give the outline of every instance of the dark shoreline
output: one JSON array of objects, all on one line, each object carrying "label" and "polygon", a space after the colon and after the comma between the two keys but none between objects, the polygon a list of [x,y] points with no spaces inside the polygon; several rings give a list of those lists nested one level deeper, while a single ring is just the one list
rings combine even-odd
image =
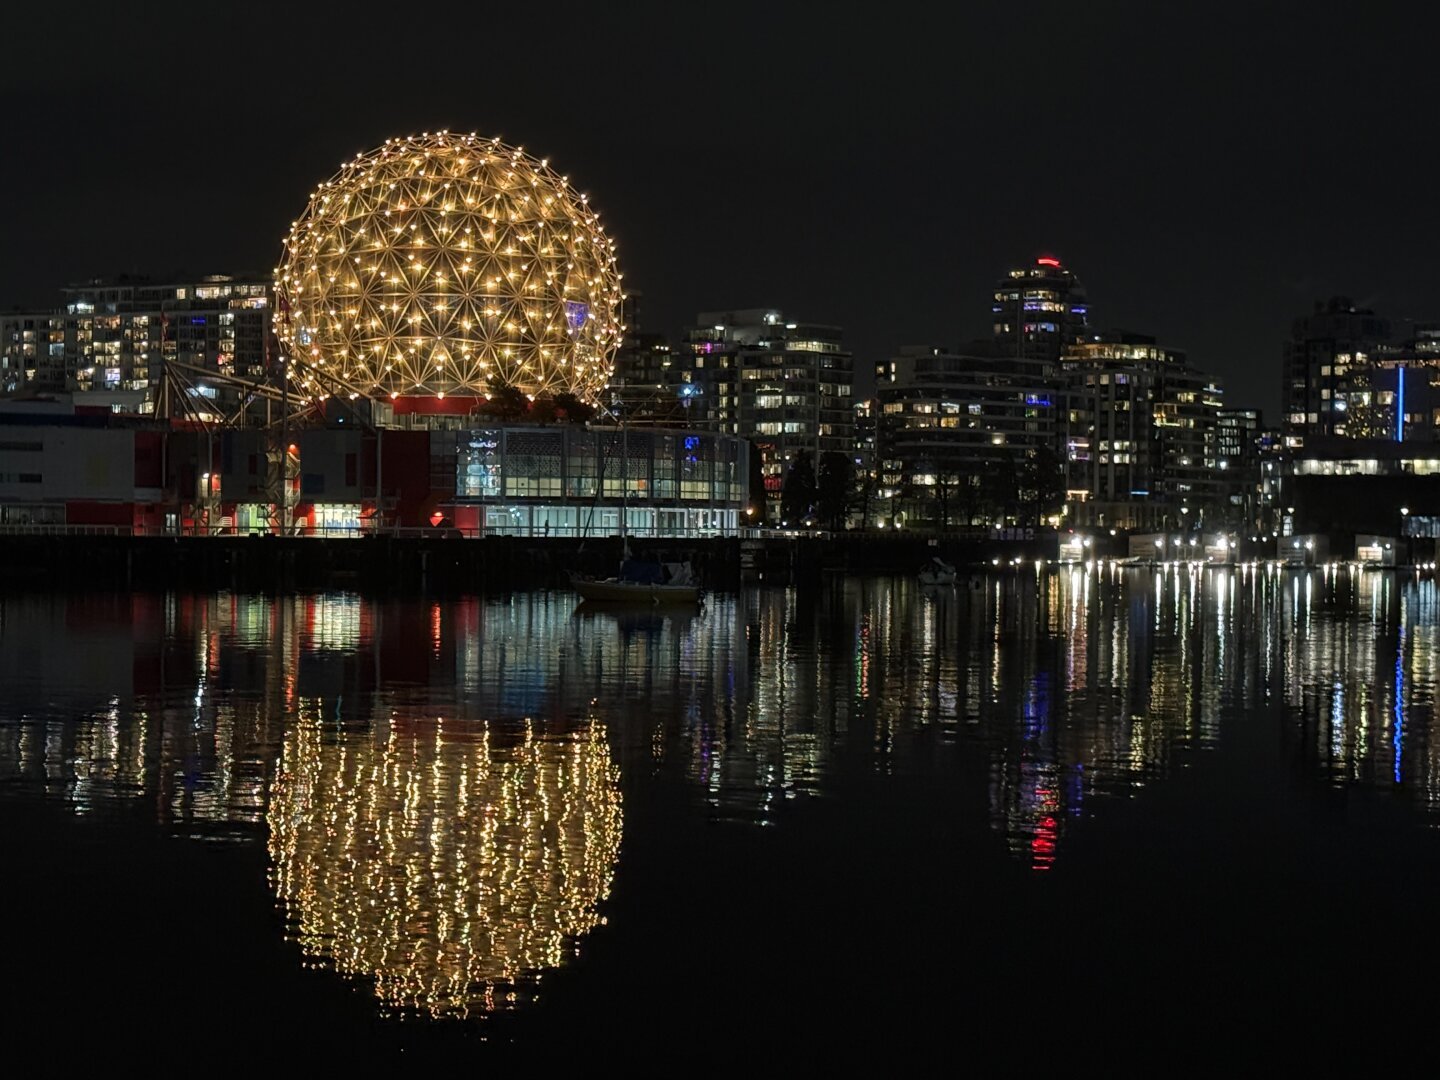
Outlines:
[{"label": "dark shoreline", "polygon": [[[0,535],[0,587],[8,590],[133,589],[224,589],[283,593],[345,588],[377,593],[445,592],[563,584],[569,570],[601,575],[613,572],[623,552],[621,539],[487,537],[483,539],[372,537],[349,539],[254,537],[153,537],[112,535]],[[958,566],[990,569],[994,560],[1056,558],[1055,537],[1051,534],[1026,541],[952,540],[932,544],[922,536],[854,536],[750,539],[726,538],[670,540],[630,539],[631,555],[690,561],[709,589],[729,589],[751,580],[800,583],[831,573],[913,573],[935,554]]]}]

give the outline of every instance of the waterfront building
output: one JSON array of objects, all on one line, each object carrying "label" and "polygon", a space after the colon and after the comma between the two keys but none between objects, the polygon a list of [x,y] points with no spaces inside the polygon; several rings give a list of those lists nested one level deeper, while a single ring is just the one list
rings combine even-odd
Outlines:
[{"label": "waterfront building", "polygon": [[1356,376],[1367,372],[1374,356],[1391,340],[1391,322],[1368,309],[1358,308],[1349,298],[1335,297],[1326,303],[1316,302],[1314,313],[1294,320],[1290,339],[1283,348],[1283,430],[1288,446],[1301,447],[1307,438],[1347,435],[1350,416],[1347,402]]},{"label": "waterfront building", "polygon": [[852,523],[865,528],[879,518],[878,499],[879,479],[877,450],[878,440],[878,403],[875,397],[856,401],[854,405],[854,429],[855,505],[850,516]]},{"label": "waterfront building", "polygon": [[1283,481],[1285,532],[1346,534],[1365,533],[1383,536],[1440,536],[1440,444],[1428,440],[1400,441],[1390,438],[1329,437],[1308,440],[1302,448],[1291,451]]},{"label": "waterfront building", "polygon": [[978,524],[1033,523],[1044,514],[1042,474],[1059,469],[1052,451],[1055,435],[1055,407],[1048,360],[1007,354],[983,341],[958,353],[938,346],[904,346],[896,357],[877,368],[877,452],[880,493],[895,523],[941,529]]},{"label": "waterfront building", "polygon": [[1334,434],[1359,439],[1393,439],[1397,441],[1436,441],[1440,436],[1440,328],[1420,325],[1408,340],[1378,347],[1368,355],[1366,363],[1352,366],[1343,387],[1335,389],[1334,409],[1345,418],[1337,425]]},{"label": "waterfront building", "polygon": [[1182,351],[1159,346],[1153,337],[1110,331],[1068,348],[1059,374],[1065,401],[1061,417],[1068,513],[1071,523],[1136,529],[1192,527],[1210,522],[1222,502],[1223,485],[1219,477],[1217,430],[1222,391],[1219,381],[1192,367]]},{"label": "waterfront building", "polygon": [[821,457],[831,452],[854,456],[853,356],[843,348],[843,334],[839,327],[788,321],[779,309],[759,308],[701,314],[686,340],[680,392],[691,399],[690,415],[706,429],[750,439],[760,455],[767,500],[767,520],[778,521],[786,475],[802,454],[808,457],[812,470],[818,473]]},{"label": "waterfront building", "polygon": [[267,279],[258,276],[212,275],[203,278],[161,279],[135,277],[99,278],[62,289],[62,306],[54,311],[0,313],[0,390],[31,389],[104,393],[107,404],[121,411],[152,413],[167,362],[184,373],[196,412],[217,417],[239,397],[224,379],[258,380],[267,377],[272,350],[273,290]]},{"label": "waterfront building", "polygon": [[1261,443],[1263,423],[1260,410],[1243,408],[1222,408],[1216,411],[1216,466],[1221,472],[1222,497],[1225,503],[1223,515],[1235,524],[1250,528],[1258,526],[1261,515]]},{"label": "waterfront building", "polygon": [[259,429],[211,429],[79,407],[62,399],[8,403],[0,408],[0,527],[89,527],[152,535],[289,533],[348,537],[398,528],[453,530],[464,536],[607,536],[686,537],[734,535],[745,520],[748,459],[745,439],[713,432],[571,424],[500,424],[472,416],[465,427],[403,429],[336,424],[295,429],[285,453],[285,480],[281,482],[269,436]]},{"label": "waterfront building", "polygon": [[[0,374],[34,391],[0,411],[0,468],[0,525],[103,527],[144,532],[359,534],[396,528],[439,528],[476,536],[710,536],[736,533],[747,504],[749,450],[735,423],[682,431],[686,416],[651,410],[644,429],[623,402],[609,400],[613,356],[623,342],[631,347],[628,378],[664,385],[669,347],[639,333],[638,294],[625,299],[613,244],[589,199],[547,162],[492,138],[441,131],[388,141],[346,163],[316,189],[289,231],[273,281],[217,276],[196,282],[98,281],[67,290],[63,312],[9,316],[0,326]],[[848,462],[852,422],[847,378],[842,396],[833,367],[848,355],[799,337],[781,341],[779,378],[793,380],[815,413],[796,434],[825,439],[833,426]],[[740,360],[766,366],[764,346],[738,338]]]},{"label": "waterfront building", "polygon": [[1284,506],[1284,478],[1288,460],[1282,430],[1275,425],[1262,429],[1255,440],[1258,454],[1259,488],[1257,521],[1258,533],[1277,533],[1281,523],[1281,511]]},{"label": "waterfront building", "polygon": [[[1281,453],[1270,452],[1261,464],[1262,512],[1259,528],[1284,537],[1303,529],[1368,530],[1375,535],[1397,535],[1396,506],[1429,502],[1429,463],[1434,445],[1440,441],[1440,328],[1422,323],[1399,333],[1387,319],[1342,297],[1317,305],[1314,314],[1296,320],[1284,353],[1285,412]],[[1408,528],[1415,529],[1428,515],[1418,515]],[[1344,479],[1363,476],[1384,478],[1367,481]],[[1370,483],[1369,493],[1362,493],[1358,483]]]}]

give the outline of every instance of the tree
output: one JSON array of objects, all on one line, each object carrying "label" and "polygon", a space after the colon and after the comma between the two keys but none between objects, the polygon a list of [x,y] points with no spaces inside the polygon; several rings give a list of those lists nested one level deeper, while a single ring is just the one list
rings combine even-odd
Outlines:
[{"label": "tree", "polygon": [[874,467],[861,470],[856,495],[861,515],[860,526],[861,530],[868,530],[871,526],[871,522],[876,510],[875,504],[878,492],[877,471]]},{"label": "tree", "polygon": [[854,466],[850,455],[836,451],[827,451],[821,455],[817,493],[817,507],[819,519],[831,530],[844,529],[846,516],[854,497]]},{"label": "tree", "polygon": [[590,421],[595,415],[597,410],[595,406],[584,401],[572,392],[563,392],[553,396],[554,405],[560,418],[569,423],[584,423]]},{"label": "tree", "polygon": [[1065,498],[1065,479],[1061,460],[1050,446],[1041,445],[1032,449],[1023,461],[1020,471],[1020,479],[1023,497],[1032,511],[1034,523],[1038,524],[1046,517],[1056,513],[1063,507]]},{"label": "tree", "polygon": [[531,402],[525,393],[513,385],[501,384],[493,388],[485,402],[480,405],[477,411],[483,415],[504,421],[516,421],[527,415]]},{"label": "tree", "polygon": [[960,523],[967,527],[974,525],[977,514],[981,513],[983,474],[974,472],[956,474],[956,500],[960,508]]},{"label": "tree", "polygon": [[530,422],[544,425],[554,422],[559,418],[560,412],[555,398],[548,395],[543,395],[536,398],[531,404],[527,416]]},{"label": "tree", "polygon": [[956,526],[968,526],[972,524],[975,514],[978,491],[977,477],[972,474],[955,471],[953,467],[947,468],[942,466],[935,470],[934,500],[937,508],[935,525],[942,532]]},{"label": "tree", "polygon": [[810,518],[813,513],[816,496],[816,479],[809,453],[804,451],[798,453],[784,481],[781,504],[782,524],[798,525]]},{"label": "tree", "polygon": [[981,480],[981,500],[987,510],[993,525],[1004,525],[1015,509],[1017,502],[1019,479],[1015,457],[1012,451],[1007,450],[999,456],[990,460],[987,464]]},{"label": "tree", "polygon": [[767,510],[767,496],[763,471],[763,459],[760,447],[752,441],[748,447],[748,491],[747,512],[749,519],[748,524],[760,525],[765,522]]}]

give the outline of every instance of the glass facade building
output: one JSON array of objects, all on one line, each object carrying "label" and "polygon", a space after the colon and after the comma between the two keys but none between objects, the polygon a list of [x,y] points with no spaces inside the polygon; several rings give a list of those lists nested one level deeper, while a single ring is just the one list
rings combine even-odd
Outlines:
[{"label": "glass facade building", "polygon": [[723,434],[654,428],[635,429],[574,426],[510,426],[479,428],[445,434],[455,438],[456,481],[454,522],[457,526],[485,535],[548,536],[603,536],[620,534],[623,514],[625,532],[632,536],[671,537],[734,535],[744,522],[748,475],[747,441]]}]

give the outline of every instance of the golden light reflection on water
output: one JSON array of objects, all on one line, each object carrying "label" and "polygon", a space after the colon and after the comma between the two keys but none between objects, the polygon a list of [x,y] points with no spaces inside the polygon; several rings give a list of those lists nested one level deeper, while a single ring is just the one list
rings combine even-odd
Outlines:
[{"label": "golden light reflection on water", "polygon": [[287,912],[287,930],[305,953],[345,975],[372,979],[376,996],[388,1007],[421,1011],[437,1018],[503,1009],[525,996],[546,971],[563,966],[581,938],[599,923],[619,854],[622,826],[619,778],[603,726],[591,723],[564,735],[541,735],[528,723],[515,731],[476,722],[392,719],[374,731],[336,733],[312,713],[301,717],[287,732],[268,810],[274,891]]},{"label": "golden light reflection on water", "polygon": [[[576,612],[574,596],[550,591],[420,602],[368,600],[355,595],[0,598],[0,798],[45,798],[90,816],[133,811],[181,836],[251,843],[269,829],[293,931],[314,960],[374,979],[389,1006],[445,1012],[499,1007],[592,926],[619,848],[619,769],[627,787],[670,783],[705,816],[728,825],[782,827],[806,800],[869,798],[857,779],[934,777],[978,786],[973,805],[1015,860],[1042,871],[1065,861],[1076,829],[1104,829],[1106,801],[1139,797],[1186,767],[1205,765],[1219,742],[1265,724],[1313,787],[1392,794],[1440,821],[1440,718],[1436,692],[1440,608],[1435,581],[1396,574],[1277,573],[1261,569],[1129,571],[1111,569],[981,577],[950,591],[923,593],[909,580],[849,579],[815,592],[773,588],[712,597],[702,614]],[[535,897],[535,928],[522,931],[519,912]],[[392,922],[365,906],[367,895],[384,897]],[[407,972],[397,942],[419,942]]]}]

